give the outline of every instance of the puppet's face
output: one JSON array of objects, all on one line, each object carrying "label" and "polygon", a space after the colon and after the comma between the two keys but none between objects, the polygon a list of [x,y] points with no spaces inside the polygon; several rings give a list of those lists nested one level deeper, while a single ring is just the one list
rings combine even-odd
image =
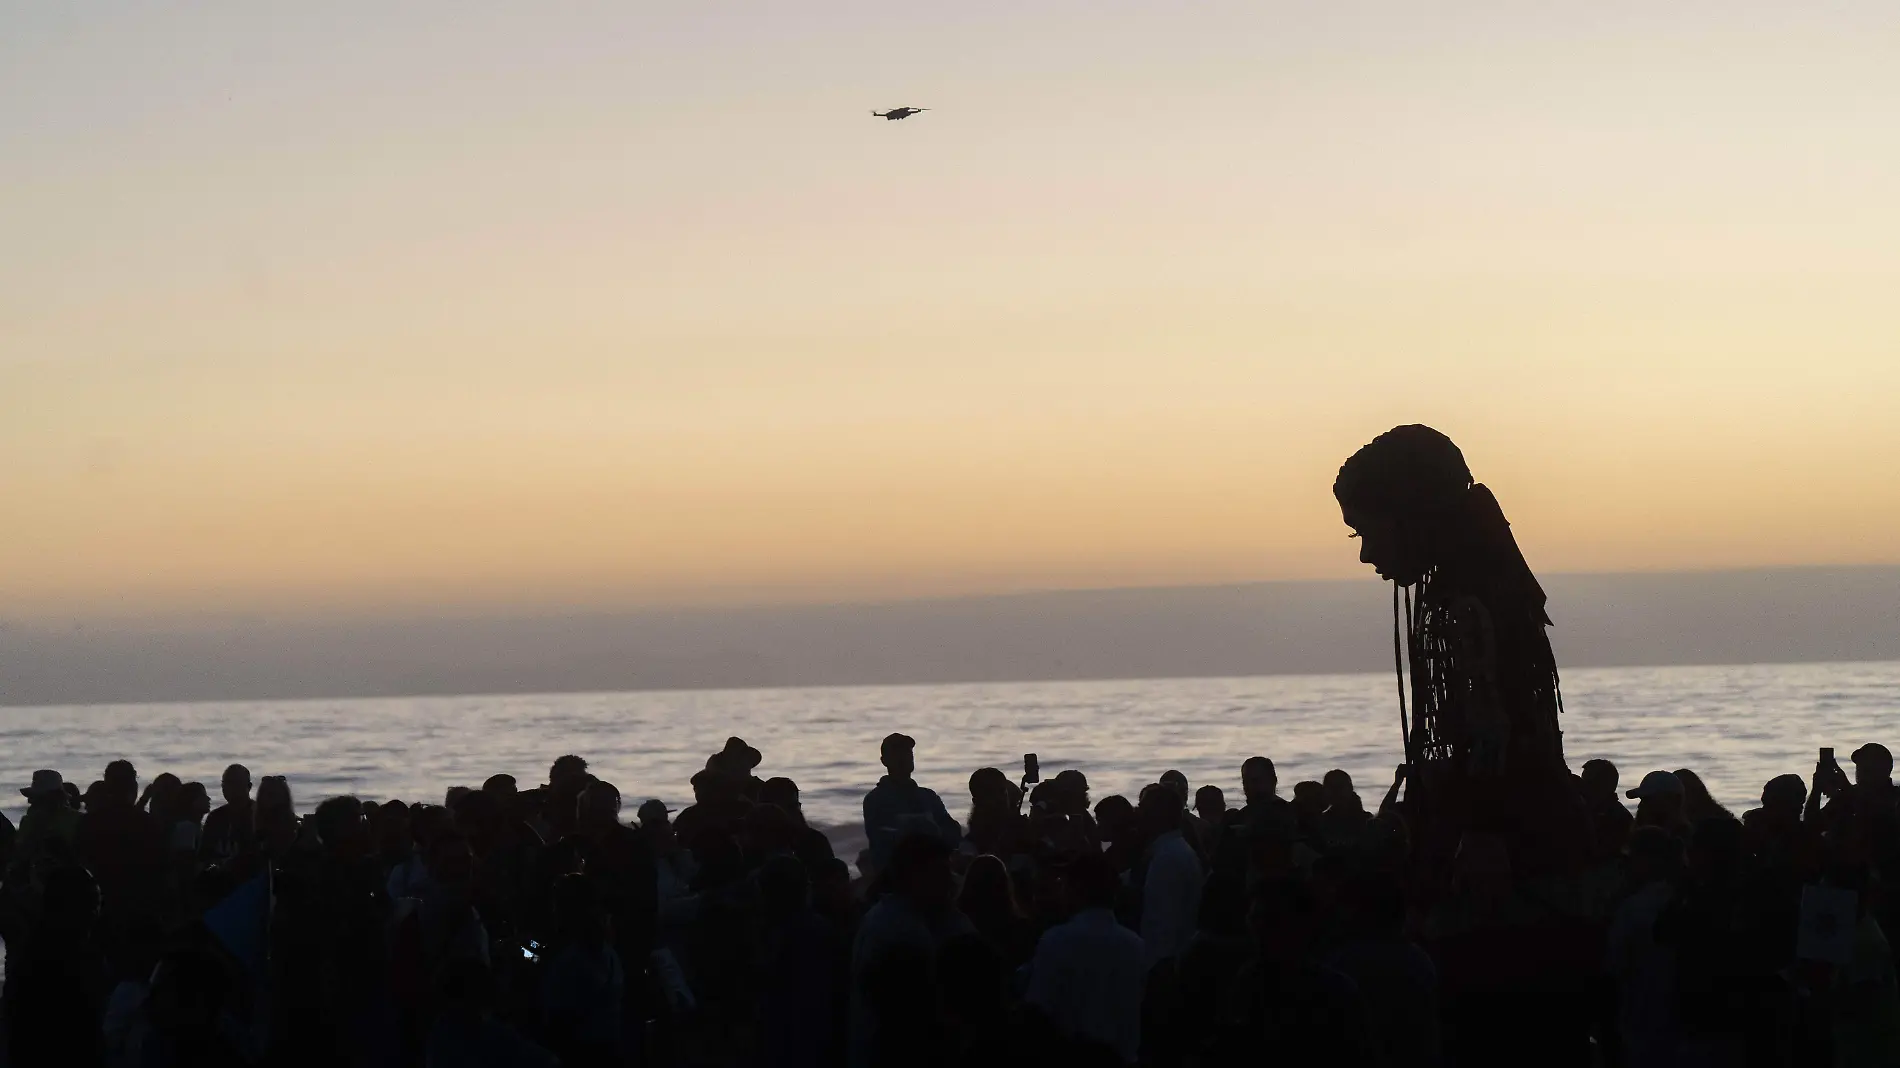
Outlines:
[{"label": "puppet's face", "polygon": [[1429,567],[1417,538],[1409,536],[1405,525],[1388,516],[1353,510],[1344,510],[1344,520],[1361,543],[1360,562],[1372,565],[1381,578],[1405,585],[1416,584]]}]

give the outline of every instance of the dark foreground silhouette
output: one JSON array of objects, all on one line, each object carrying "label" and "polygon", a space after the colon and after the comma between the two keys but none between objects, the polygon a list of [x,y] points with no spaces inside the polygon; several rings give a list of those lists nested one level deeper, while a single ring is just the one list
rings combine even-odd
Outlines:
[{"label": "dark foreground silhouette", "polygon": [[299,816],[285,781],[230,768],[210,813],[203,788],[161,774],[142,791],[131,765],[118,761],[81,797],[51,771],[35,775],[19,830],[4,827],[5,1043],[10,1065],[965,1065],[1026,1057],[1053,1064],[1247,1064],[1900,1065],[1900,995],[1891,943],[1900,860],[1900,798],[1882,745],[1855,749],[1852,778],[1831,761],[1765,784],[1760,805],[1738,820],[1720,808],[1690,770],[1648,772],[1622,802],[1616,768],[1594,759],[1567,786],[1587,821],[1587,858],[1573,873],[1525,874],[1503,834],[1464,832],[1443,881],[1418,861],[1404,767],[1371,810],[1338,770],[1282,794],[1269,759],[1244,760],[1238,797],[1168,772],[1134,798],[1090,799],[1085,776],[1069,769],[1027,791],[994,767],[974,772],[961,822],[911,776],[911,740],[896,735],[882,747],[887,774],[865,796],[867,848],[857,875],[803,819],[794,782],[761,776],[762,756],[736,739],[692,779],[696,803],[674,815],[653,801],[623,824],[620,793],[566,756],[531,790],[502,774],[431,804],[332,798]]},{"label": "dark foreground silhouette", "polygon": [[299,815],[286,779],[227,768],[215,811],[207,788],[160,773],[142,790],[133,765],[117,760],[82,794],[53,769],[34,774],[18,830],[0,818],[0,933],[7,945],[2,1051],[14,1066],[702,1066],[1225,1065],[1900,1066],[1900,988],[1890,931],[1900,930],[1900,800],[1888,749],[1871,742],[1852,751],[1853,777],[1823,748],[1810,776],[1779,775],[1738,821],[1689,769],[1650,771],[1625,792],[1607,760],[1567,770],[1543,596],[1490,492],[1473,480],[1456,446],[1427,427],[1399,427],[1348,460],[1334,490],[1369,562],[1393,582],[1403,764],[1373,809],[1338,769],[1281,794],[1275,765],[1263,755],[1238,761],[1238,794],[1164,770],[1135,797],[1092,798],[1082,769],[972,772],[963,821],[915,777],[915,741],[894,733],[879,748],[885,775],[867,789],[857,874],[803,816],[797,783],[767,773],[766,755],[734,737],[691,778],[694,804],[675,814],[651,800],[623,823],[621,791],[565,755],[530,789],[507,773],[446,791],[441,804],[334,797]]}]

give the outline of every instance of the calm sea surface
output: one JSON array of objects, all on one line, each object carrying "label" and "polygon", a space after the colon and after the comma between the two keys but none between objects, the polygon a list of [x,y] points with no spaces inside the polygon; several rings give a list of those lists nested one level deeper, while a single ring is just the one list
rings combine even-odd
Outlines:
[{"label": "calm sea surface", "polygon": [[[941,792],[954,814],[967,809],[966,779],[972,769],[990,764],[1015,774],[1024,751],[1038,752],[1045,776],[1071,766],[1087,773],[1094,797],[1134,792],[1169,768],[1180,768],[1196,786],[1213,782],[1237,798],[1239,763],[1256,752],[1275,759],[1284,789],[1336,767],[1350,772],[1372,805],[1401,756],[1393,677],[1366,675],[857,688],[443,697],[357,700],[0,708],[0,807],[18,819],[21,787],[36,768],[55,768],[84,787],[115,757],[131,758],[144,779],[165,770],[215,789],[221,767],[234,761],[289,778],[301,812],[332,793],[440,801],[446,788],[507,771],[526,785],[541,782],[553,757],[574,751],[621,788],[629,806],[656,796],[677,807],[690,800],[688,777],[734,733],[765,753],[760,775],[788,775],[800,784],[807,813],[815,821],[847,825],[858,820],[861,795],[878,778],[878,740],[896,730],[918,739],[919,780]],[[1565,747],[1573,768],[1596,756],[1615,760],[1629,786],[1648,769],[1690,767],[1731,807],[1748,806],[1773,774],[1811,771],[1818,745],[1833,745],[1843,758],[1865,740],[1900,747],[1900,662],[1875,663],[1575,670],[1565,673]]]}]

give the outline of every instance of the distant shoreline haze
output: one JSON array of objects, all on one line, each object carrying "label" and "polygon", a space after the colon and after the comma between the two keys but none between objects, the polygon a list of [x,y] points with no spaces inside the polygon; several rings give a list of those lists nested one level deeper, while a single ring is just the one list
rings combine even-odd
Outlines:
[{"label": "distant shoreline haze", "polygon": [[[56,626],[15,621],[0,629],[0,705],[36,705],[394,696],[1322,674],[1391,670],[1390,587],[1361,580],[1069,591],[853,605],[815,605],[371,620],[255,620],[220,623],[120,619]],[[1900,660],[1900,565],[1546,576],[1555,645],[1563,667]]]}]

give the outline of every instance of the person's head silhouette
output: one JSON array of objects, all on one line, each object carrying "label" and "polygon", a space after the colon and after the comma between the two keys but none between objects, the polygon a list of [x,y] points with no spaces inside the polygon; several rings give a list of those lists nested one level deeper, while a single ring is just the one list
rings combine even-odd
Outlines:
[{"label": "person's head silhouette", "polygon": [[1137,802],[1137,818],[1144,836],[1153,837],[1180,830],[1182,816],[1182,807],[1173,788],[1159,783],[1155,783],[1143,788]]},{"label": "person's head silhouette", "polygon": [[1194,799],[1194,808],[1197,815],[1211,827],[1220,825],[1226,809],[1224,793],[1219,787],[1211,784],[1201,787],[1196,793]]},{"label": "person's head silhouette", "polygon": [[1163,773],[1158,780],[1160,784],[1174,790],[1180,799],[1181,805],[1184,809],[1188,806],[1191,796],[1191,787],[1185,774],[1178,770],[1171,769]]},{"label": "person's head silhouette", "polygon": [[28,800],[30,808],[52,808],[62,806],[67,803],[65,784],[59,771],[47,769],[34,772],[31,784],[20,791]]},{"label": "person's head silhouette", "polygon": [[339,860],[354,860],[367,854],[369,846],[368,835],[361,802],[356,797],[344,795],[327,799],[318,805],[312,817],[318,840],[328,855]]},{"label": "person's head silhouette", "polygon": [[1089,784],[1085,775],[1077,769],[1065,769],[1056,775],[1052,782],[1053,801],[1058,811],[1066,815],[1084,814],[1089,810]]},{"label": "person's head silhouette", "polygon": [[1136,813],[1134,805],[1120,794],[1110,794],[1096,804],[1094,812],[1100,835],[1105,842],[1121,841],[1135,826]]},{"label": "person's head silhouette", "polygon": [[557,758],[550,767],[549,778],[549,786],[557,788],[578,788],[578,782],[586,776],[588,768],[587,761],[578,755],[569,754]]},{"label": "person's head silhouette", "polygon": [[669,809],[660,799],[650,799],[640,805],[637,816],[642,829],[652,833],[666,832],[670,835]]},{"label": "person's head silhouette", "polygon": [[183,784],[179,793],[177,813],[178,818],[193,821],[201,821],[209,812],[211,807],[208,792],[202,782],[192,781]]},{"label": "person's head silhouette", "polygon": [[1325,802],[1330,807],[1353,808],[1360,804],[1350,775],[1342,769],[1333,769],[1324,775],[1322,781],[1322,790]]},{"label": "person's head silhouette", "polygon": [[1597,758],[1586,761],[1582,766],[1580,780],[1583,795],[1586,801],[1593,805],[1617,804],[1616,793],[1619,780],[1619,772],[1615,765],[1607,759]]},{"label": "person's head silhouette", "polygon": [[903,780],[911,778],[915,770],[915,739],[900,733],[892,733],[883,740],[880,747],[880,760],[892,778]]},{"label": "person's head silhouette", "polygon": [[965,873],[957,907],[978,924],[1000,922],[1006,919],[1020,917],[1021,911],[1007,867],[999,857],[986,854],[973,859]]},{"label": "person's head silhouette", "polygon": [[969,779],[969,789],[973,809],[983,811],[998,811],[1013,808],[1011,784],[1003,772],[993,767],[983,767],[973,772]]},{"label": "person's head silhouette", "polygon": [[1241,773],[1244,796],[1248,804],[1259,803],[1275,796],[1277,792],[1277,772],[1271,760],[1263,756],[1252,756],[1243,763]]},{"label": "person's head silhouette", "polygon": [[1893,767],[1893,757],[1887,747],[1877,742],[1863,745],[1854,751],[1850,758],[1855,767],[1855,782],[1861,786],[1884,786],[1891,782]]},{"label": "person's head silhouette", "polygon": [[794,821],[802,825],[804,820],[799,789],[795,781],[786,777],[774,777],[764,781],[760,787],[758,799],[761,804],[782,810],[794,818]]},{"label": "person's head silhouette", "polygon": [[618,825],[621,802],[620,791],[611,783],[597,779],[590,782],[579,795],[577,813],[577,826],[584,831],[594,831]]},{"label": "person's head silhouette", "polygon": [[137,774],[132,762],[120,758],[111,762],[106,766],[102,779],[106,789],[106,795],[114,801],[126,804],[133,804],[139,795]]},{"label": "person's head silhouette", "polygon": [[1627,797],[1639,802],[1637,816],[1638,823],[1668,825],[1682,818],[1685,792],[1681,781],[1677,776],[1667,771],[1658,770],[1648,773],[1637,787],[1626,792]]},{"label": "person's head silhouette", "polygon": [[1807,800],[1807,785],[1798,774],[1785,774],[1772,779],[1764,785],[1761,796],[1762,808],[1772,815],[1798,821]]},{"label": "person's head silhouette", "polygon": [[241,764],[232,764],[225,769],[220,780],[221,792],[226,803],[241,805],[249,800],[252,787],[252,775],[248,768]]}]

